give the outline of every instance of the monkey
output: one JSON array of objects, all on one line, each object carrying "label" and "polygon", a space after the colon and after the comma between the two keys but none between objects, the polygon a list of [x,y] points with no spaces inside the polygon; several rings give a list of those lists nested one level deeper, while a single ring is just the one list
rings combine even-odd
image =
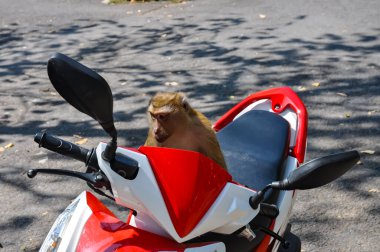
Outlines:
[{"label": "monkey", "polygon": [[185,95],[180,92],[162,92],[153,96],[149,103],[147,111],[148,120],[150,125],[147,138],[144,146],[150,146],[163,147],[180,149],[194,151],[198,152],[213,160],[227,171],[227,166],[211,123],[205,115],[190,106]]}]

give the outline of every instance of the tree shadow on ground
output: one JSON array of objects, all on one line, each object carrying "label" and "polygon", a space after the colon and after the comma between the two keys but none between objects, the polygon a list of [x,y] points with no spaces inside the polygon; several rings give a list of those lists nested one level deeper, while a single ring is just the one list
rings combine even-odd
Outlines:
[{"label": "tree shadow on ground", "polygon": [[[18,121],[8,113],[0,118],[1,133],[0,144],[5,143],[10,138],[28,138],[36,132],[47,129],[60,136],[69,136],[82,132],[84,136],[107,139],[105,134],[96,123],[73,114],[73,110],[68,110],[68,106],[50,87],[45,70],[47,58],[55,52],[62,52],[92,68],[107,77],[113,91],[116,106],[115,121],[119,122],[121,138],[130,145],[137,146],[144,142],[147,126],[142,124],[149,97],[157,91],[183,91],[202,108],[207,116],[214,119],[222,115],[233,105],[250,93],[271,87],[289,86],[296,90],[309,109],[315,113],[310,114],[309,140],[318,138],[339,139],[343,144],[330,146],[335,150],[368,146],[368,137],[373,136],[370,141],[375,149],[379,150],[380,117],[377,104],[370,101],[380,94],[378,84],[380,79],[378,62],[363,59],[380,53],[378,29],[364,33],[347,35],[325,34],[317,38],[305,39],[295,38],[283,39],[275,32],[280,28],[270,25],[258,28],[240,16],[218,19],[210,18],[199,24],[193,24],[184,19],[173,19],[170,25],[153,24],[148,28],[141,24],[129,24],[108,20],[77,20],[76,24],[60,27],[42,26],[34,32],[15,26],[0,30],[0,50],[5,53],[0,60],[1,108],[4,112],[12,112],[7,101],[12,97],[22,97],[31,108],[25,110]],[[340,180],[336,185],[343,190],[355,191],[367,198],[360,186],[366,179],[380,176],[380,160],[368,157],[364,165],[368,168],[366,173]],[[62,198],[62,195],[40,194],[22,180],[18,181],[9,180],[9,174],[0,178],[0,183],[33,193],[38,198],[55,197]],[[309,149],[311,156],[327,154],[330,150],[312,143]],[[333,117],[318,111],[327,105],[334,111],[343,115],[349,112],[351,116]],[[297,16],[283,26],[289,26],[307,16]],[[19,219],[8,220],[14,224],[16,228],[22,228]],[[245,34],[226,34],[236,29],[245,30]],[[22,223],[33,222],[33,217],[25,216]],[[321,86],[317,88],[310,86],[311,82],[321,82]],[[174,81],[180,85],[164,85],[168,81]],[[135,120],[139,122],[131,127],[127,123]],[[53,121],[54,125],[49,127],[48,121]],[[17,109],[17,102],[12,108]],[[377,111],[370,115],[369,111]]]}]

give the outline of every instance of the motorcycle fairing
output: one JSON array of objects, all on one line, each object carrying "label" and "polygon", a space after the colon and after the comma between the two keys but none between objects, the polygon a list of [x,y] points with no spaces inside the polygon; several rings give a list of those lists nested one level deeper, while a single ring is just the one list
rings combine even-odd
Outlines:
[{"label": "motorcycle fairing", "polygon": [[80,235],[80,239],[77,244],[76,251],[121,251],[136,252],[167,251],[190,252],[194,250],[198,251],[211,251],[224,252],[225,248],[224,244],[220,242],[211,242],[191,244],[181,244],[171,239],[154,234],[134,227],[121,221],[91,193],[85,192],[82,197],[86,198],[86,205],[90,210],[91,214],[87,220]]},{"label": "motorcycle fairing", "polygon": [[[226,184],[225,185],[214,200],[206,203],[210,205],[203,215],[198,215],[199,220],[189,233],[182,237],[177,232],[171,217],[169,213],[169,208],[161,191],[163,180],[155,176],[153,169],[159,170],[160,167],[153,168],[148,159],[149,157],[140,152],[132,151],[127,149],[117,148],[118,155],[124,155],[137,161],[139,165],[139,171],[135,179],[131,180],[125,179],[111,169],[109,163],[99,158],[98,161],[100,167],[110,181],[115,199],[118,204],[135,210],[139,213],[136,217],[135,227],[152,232],[161,236],[170,237],[178,242],[184,242],[207,232],[212,231],[230,234],[248,223],[258,213],[259,209],[253,210],[249,204],[249,198],[257,193],[251,189],[234,183],[229,183],[230,177],[221,167],[219,170],[221,175],[214,179]],[[177,170],[185,172],[180,176],[184,179],[188,177],[193,177],[193,181],[197,186],[195,177],[198,167],[185,170]],[[190,154],[193,158],[198,157],[207,163],[212,161],[198,153],[181,150],[175,150],[171,150]],[[100,143],[96,149],[97,156],[100,157],[106,146],[106,143]],[[176,165],[187,167],[186,163],[193,162],[197,165],[200,165],[196,158],[193,160],[183,160]],[[197,192],[197,197],[205,197],[207,200],[210,195],[204,189],[202,193]],[[159,158],[164,160],[167,159],[166,153],[169,149],[163,149]],[[181,191],[182,187],[176,188],[171,185],[169,190],[176,191]],[[182,221],[187,222],[185,215],[181,215],[181,219],[178,220],[180,226]],[[194,198],[187,196],[190,201],[194,201]],[[185,171],[191,173],[196,172],[192,176]],[[160,148],[151,148],[153,149],[159,151]],[[180,180],[173,181],[174,185]],[[176,200],[182,200],[179,196]],[[172,175],[172,179],[177,178]],[[212,192],[211,196],[214,197]]]},{"label": "motorcycle fairing", "polygon": [[174,149],[142,146],[139,151],[148,156],[154,173],[167,207],[174,226],[179,236],[183,237],[190,233],[198,223],[214,202],[227,183],[231,181],[231,175],[212,160],[197,152]]}]

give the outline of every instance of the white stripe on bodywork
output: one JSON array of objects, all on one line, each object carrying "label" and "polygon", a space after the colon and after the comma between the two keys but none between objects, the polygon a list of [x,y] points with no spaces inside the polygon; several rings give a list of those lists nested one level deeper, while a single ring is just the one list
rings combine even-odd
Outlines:
[{"label": "white stripe on bodywork", "polygon": [[65,231],[59,246],[58,251],[59,252],[71,251],[75,251],[82,233],[82,231],[86,223],[92,214],[92,211],[87,204],[86,192],[84,191],[75,199],[79,199],[79,202],[75,210]]}]

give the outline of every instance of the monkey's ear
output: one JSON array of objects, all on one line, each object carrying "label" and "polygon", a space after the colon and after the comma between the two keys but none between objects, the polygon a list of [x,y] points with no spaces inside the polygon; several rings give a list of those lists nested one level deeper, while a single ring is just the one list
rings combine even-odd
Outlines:
[{"label": "monkey's ear", "polygon": [[184,109],[184,110],[188,112],[190,110],[190,106],[188,102],[186,101],[188,100],[184,100],[182,104],[182,105]]},{"label": "monkey's ear", "polygon": [[178,93],[180,97],[180,100],[181,104],[185,111],[189,111],[190,107],[190,105],[187,100],[187,98],[184,93]]}]

